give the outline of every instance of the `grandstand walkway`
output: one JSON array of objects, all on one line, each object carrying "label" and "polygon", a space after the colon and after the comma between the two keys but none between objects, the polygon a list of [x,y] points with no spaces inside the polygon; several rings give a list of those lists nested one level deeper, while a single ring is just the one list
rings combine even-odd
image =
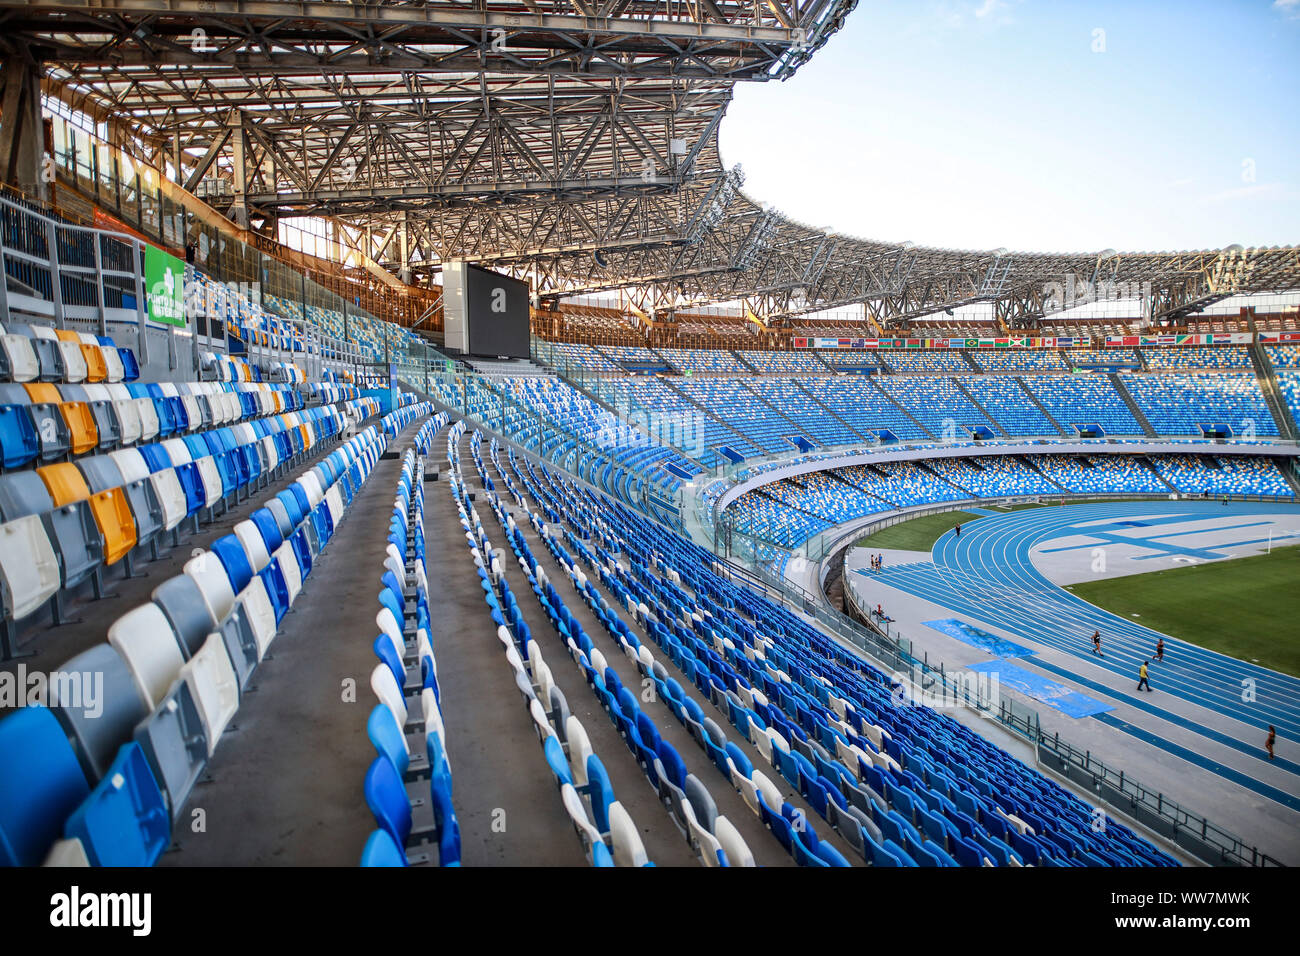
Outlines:
[{"label": "grandstand walkway", "polygon": [[[614,793],[636,825],[649,860],[660,866],[692,866],[698,863],[683,833],[674,822],[599,702],[558,641],[551,624],[532,594],[527,580],[507,548],[503,567],[512,591],[518,595],[521,613],[550,668],[553,680],[565,696],[570,712],[580,720],[593,750],[608,772]],[[519,716],[529,725],[524,739],[540,765],[537,778],[544,784],[546,806],[553,806],[559,816],[550,837],[555,844],[574,844],[580,865],[586,865],[560,801],[523,705],[518,703]],[[520,699],[494,633],[485,644],[491,655],[490,663],[502,681],[502,698],[514,704]],[[482,495],[482,486],[468,450],[468,432],[462,438],[462,471],[467,491]],[[476,614],[486,617],[486,609],[479,597],[478,580],[470,564],[468,577]],[[489,511],[481,513],[491,541],[504,548],[504,538]],[[449,740],[455,740],[451,709],[456,705],[444,695],[444,721],[448,723]],[[599,625],[582,617],[577,606],[569,602],[570,609],[591,635]],[[529,541],[539,561],[546,552],[539,542]],[[560,569],[547,566],[547,575],[559,581]],[[454,764],[458,789],[462,775],[459,761]],[[444,668],[440,663],[439,675],[445,686]],[[462,847],[466,822],[462,819]],[[430,505],[426,494],[426,516]],[[611,654],[611,666],[618,666]]]},{"label": "grandstand walkway", "polygon": [[[364,728],[373,699],[369,688],[378,579],[383,566],[388,516],[401,464],[399,455],[409,446],[420,423],[416,421],[387,446],[399,459],[380,459],[350,507],[347,517],[315,561],[299,598],[282,621],[274,645],[245,692],[238,711],[174,827],[172,849],[161,857],[158,865],[355,865],[374,823],[363,796],[363,779],[374,754]],[[197,811],[202,811],[204,831],[194,832]],[[345,695],[345,681],[353,681],[351,695]]]},{"label": "grandstand walkway", "polygon": [[[109,625],[122,614],[149,601],[152,591],[161,583],[178,574],[196,551],[208,549],[213,541],[229,533],[269,498],[286,489],[301,475],[338,447],[341,441],[336,436],[313,447],[311,456],[291,467],[282,476],[217,516],[212,522],[201,524],[198,533],[189,533],[190,521],[183,522],[178,528],[180,535],[178,547],[169,547],[170,534],[159,534],[159,558],[155,561],[142,561],[138,555],[134,559],[134,577],[125,578],[122,563],[103,569],[103,598],[95,600],[88,582],[80,586],[71,598],[63,598],[64,625],[52,626],[49,608],[45,608],[19,623],[19,648],[31,656],[0,663],[0,671],[16,672],[21,665],[29,673],[50,673],[75,656],[105,641]],[[378,422],[378,418],[370,418],[356,425],[358,431]],[[1,716],[7,709],[0,707]]]},{"label": "grandstand walkway", "polygon": [[[474,568],[465,547],[456,507],[446,482],[446,429],[435,436],[426,466],[425,504],[426,566],[432,599],[431,614],[447,752],[453,772],[453,801],[461,832],[462,865],[587,866],[584,854],[554,787],[552,777],[495,632]],[[376,560],[376,582],[382,567],[382,549]],[[426,480],[435,468],[441,472],[439,481]]]},{"label": "grandstand walkway", "polygon": [[[679,752],[687,769],[703,782],[717,803],[718,812],[726,816],[742,835],[759,866],[794,865],[794,861],[742,799],[732,784],[722,777],[682,724],[669,713],[666,705],[657,698],[644,704],[658,731]],[[602,651],[626,687],[639,687],[644,683],[641,674],[625,655],[568,580],[567,575],[518,508],[512,505],[507,494],[501,500],[527,539],[530,548],[584,631]],[[625,622],[639,640],[651,647],[654,643],[642,626],[628,614],[620,601],[612,595],[595,574],[587,580]],[[779,773],[768,774],[787,801],[802,809],[809,820],[821,819],[805,800]],[[861,858],[835,831],[825,826],[818,829],[818,838],[831,843],[847,859],[859,862]],[[730,727],[730,718],[704,695],[695,695],[704,714],[722,727]],[[752,743],[737,735],[730,737],[755,767],[771,766]],[[691,687],[693,683],[666,654],[656,658],[670,675],[684,687]],[[485,455],[484,461],[494,482],[501,474]],[[497,482],[498,494],[504,490],[504,480]],[[642,776],[641,787],[649,790],[649,784]],[[616,787],[621,800],[624,791]]]}]

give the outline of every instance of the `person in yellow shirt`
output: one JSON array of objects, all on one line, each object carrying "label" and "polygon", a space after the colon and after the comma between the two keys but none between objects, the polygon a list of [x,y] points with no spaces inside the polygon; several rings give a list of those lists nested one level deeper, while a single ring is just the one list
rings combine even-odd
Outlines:
[{"label": "person in yellow shirt", "polygon": [[1145,685],[1147,692],[1151,692],[1148,679],[1148,666],[1149,662],[1145,662],[1140,666],[1139,673],[1139,680],[1137,690],[1141,691]]}]

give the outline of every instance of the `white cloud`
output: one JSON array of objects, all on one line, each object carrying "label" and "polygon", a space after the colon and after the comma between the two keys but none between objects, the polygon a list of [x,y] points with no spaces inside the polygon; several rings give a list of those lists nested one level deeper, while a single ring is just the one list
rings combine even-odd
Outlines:
[{"label": "white cloud", "polygon": [[1289,18],[1294,19],[1300,19],[1300,0],[1274,0],[1272,5],[1274,9],[1279,11]]},{"label": "white cloud", "polygon": [[[976,18],[982,19],[991,15],[1007,5],[1002,0],[984,0],[980,7],[976,9],[975,14]],[[1300,1],[1300,0],[1287,0],[1285,1],[1293,4]]]}]

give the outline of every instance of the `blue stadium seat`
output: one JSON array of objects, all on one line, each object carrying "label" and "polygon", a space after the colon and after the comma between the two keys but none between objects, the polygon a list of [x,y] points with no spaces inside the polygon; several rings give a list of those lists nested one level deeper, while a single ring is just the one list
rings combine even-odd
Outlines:
[{"label": "blue stadium seat", "polygon": [[34,866],[40,864],[49,848],[58,837],[65,821],[89,793],[89,785],[60,722],[49,709],[39,706],[18,708],[0,721],[0,866]]},{"label": "blue stadium seat", "polygon": [[364,867],[404,867],[408,865],[404,850],[396,842],[386,829],[379,829],[372,832],[363,849],[360,865]]},{"label": "blue stadium seat", "polygon": [[64,833],[67,838],[80,840],[92,866],[152,866],[170,843],[171,823],[163,794],[152,774],[143,751],[137,743],[125,744],[99,784],[67,820]]}]

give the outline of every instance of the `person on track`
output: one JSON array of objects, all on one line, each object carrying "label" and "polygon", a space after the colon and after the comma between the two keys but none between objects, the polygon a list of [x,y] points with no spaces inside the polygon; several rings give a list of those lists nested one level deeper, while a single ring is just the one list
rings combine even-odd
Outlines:
[{"label": "person on track", "polygon": [[1159,638],[1155,650],[1156,660],[1162,662],[1164,654],[1164,643],[1163,638]]},{"label": "person on track", "polygon": [[1275,759],[1274,748],[1275,747],[1276,735],[1275,727],[1270,725],[1268,729],[1268,734],[1265,745],[1270,760]]},{"label": "person on track", "polygon": [[956,537],[960,537],[961,531],[961,524],[957,523],[955,526],[955,533]]},{"label": "person on track", "polygon": [[1102,641],[1099,631],[1094,631],[1092,638],[1092,642],[1094,646],[1093,653],[1095,655],[1104,658],[1101,648],[1102,646]]},{"label": "person on track", "polygon": [[1148,662],[1143,663],[1139,670],[1139,680],[1137,690],[1140,691],[1144,688],[1149,692],[1152,690],[1149,684],[1148,677]]}]

